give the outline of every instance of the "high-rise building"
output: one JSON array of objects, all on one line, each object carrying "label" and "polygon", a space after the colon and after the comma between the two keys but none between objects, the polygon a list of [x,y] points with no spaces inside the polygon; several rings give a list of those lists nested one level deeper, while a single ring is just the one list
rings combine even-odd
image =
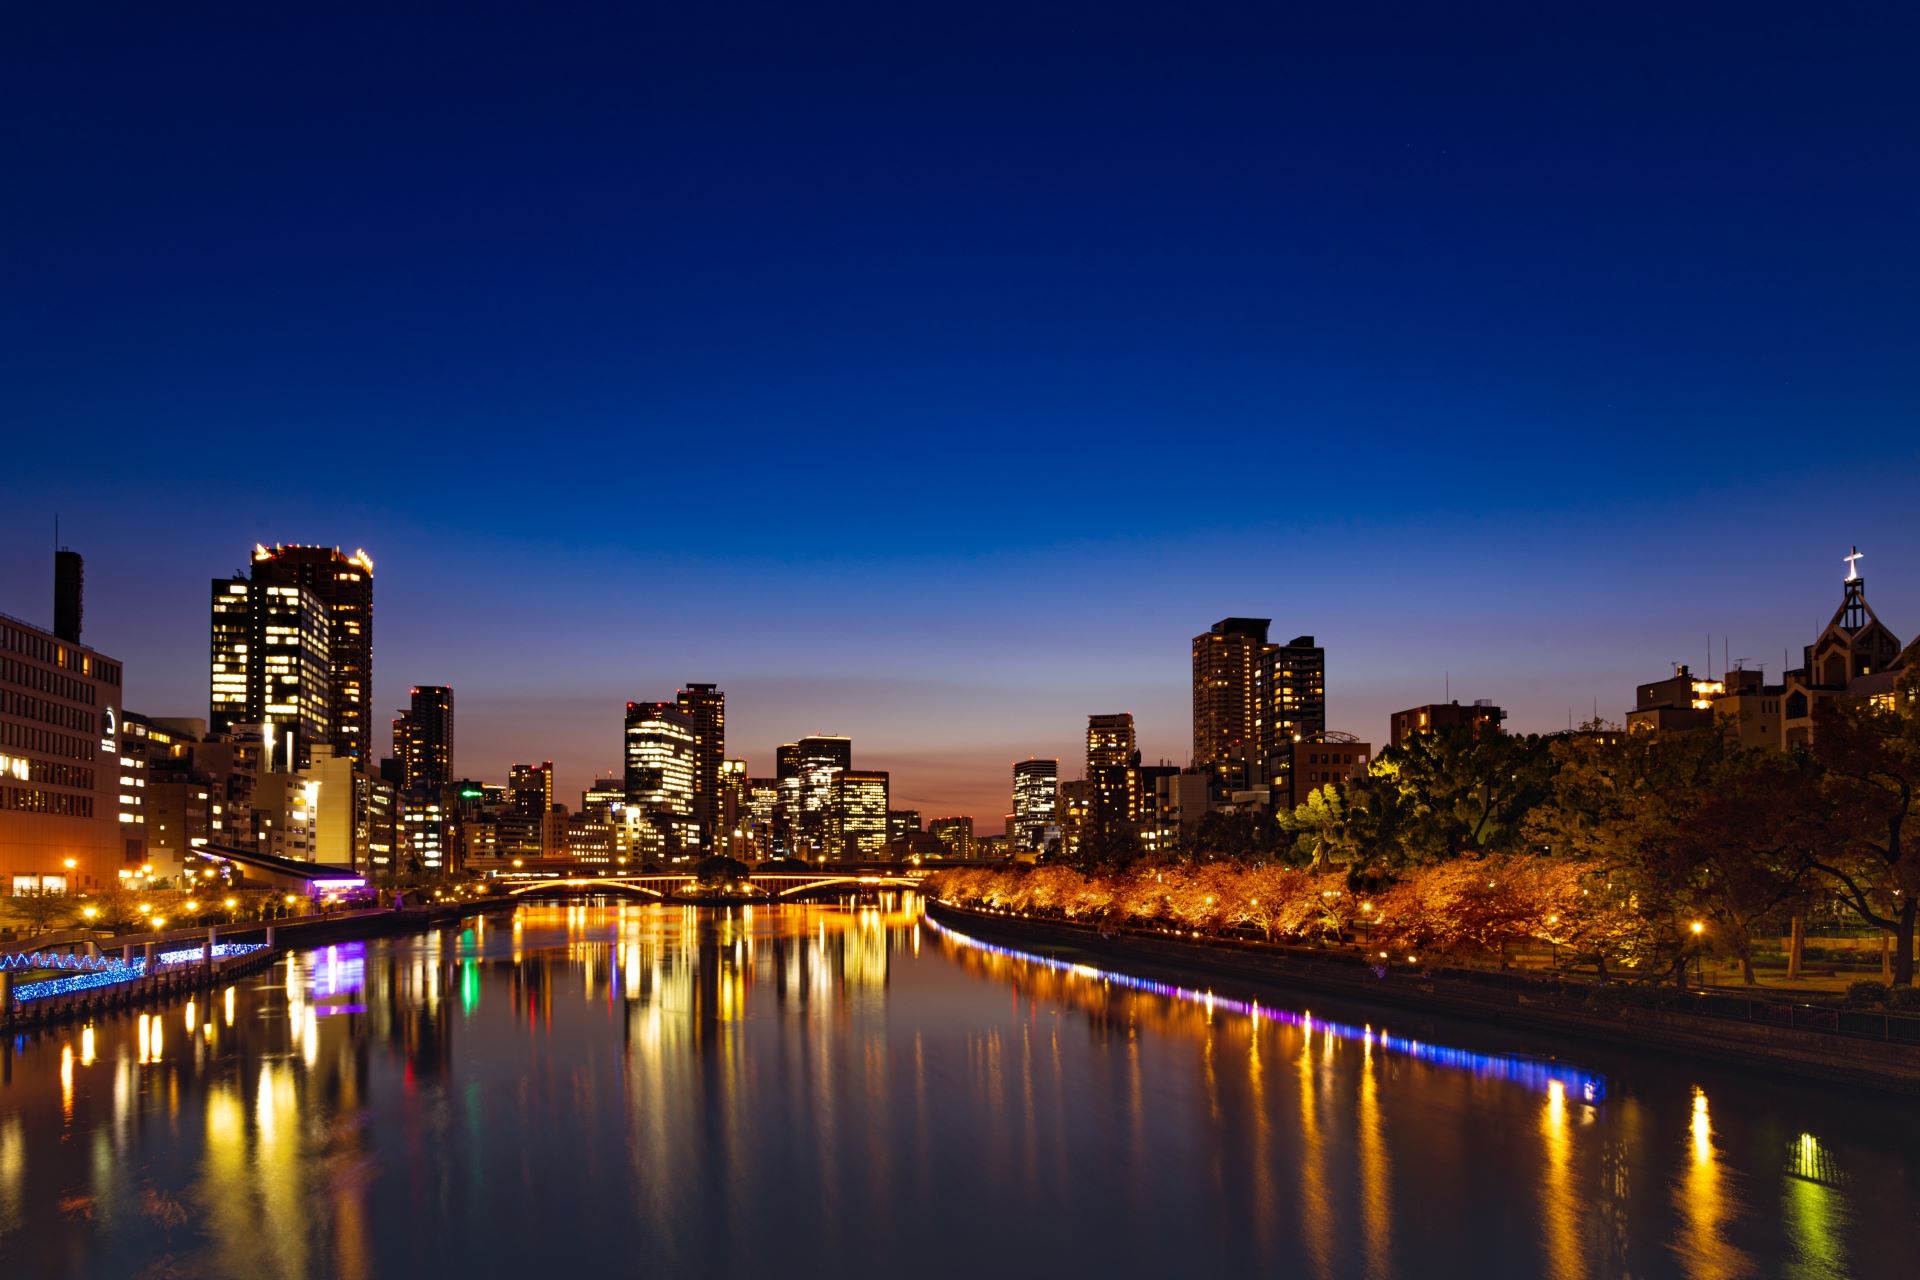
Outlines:
[{"label": "high-rise building", "polygon": [[140,862],[145,844],[129,816],[133,791],[121,786],[122,665],[79,642],[78,564],[64,568],[56,563],[56,634],[0,614],[0,891],[18,893],[24,890],[96,891],[115,884],[127,861]]},{"label": "high-rise building", "polygon": [[803,804],[798,742],[780,744],[776,749],[776,776],[777,802],[773,832],[773,844],[777,854],[788,855],[799,853],[798,834]]},{"label": "high-rise building", "polygon": [[909,810],[889,809],[887,816],[887,838],[889,843],[902,838],[922,833],[921,816],[919,810]]},{"label": "high-rise building", "polygon": [[326,619],[329,707],[326,719],[326,738],[337,755],[362,760],[372,757],[373,563],[363,550],[349,555],[334,547],[276,544],[272,549],[257,545],[253,554],[252,581],[270,586],[299,587],[309,591],[320,603]]},{"label": "high-rise building", "polygon": [[862,771],[839,769],[832,773],[829,786],[828,843],[832,856],[848,860],[869,860],[879,857],[887,840],[889,775],[886,771]]},{"label": "high-rise building", "polygon": [[1325,652],[1309,634],[1269,648],[1262,656],[1259,684],[1261,741],[1266,753],[1266,782],[1275,796],[1291,795],[1294,744],[1318,741],[1325,737],[1327,723],[1325,693]]},{"label": "high-rise building", "polygon": [[696,731],[693,718],[670,702],[630,702],[626,704],[624,743],[624,778],[629,814],[651,831],[648,855],[676,858],[698,847],[699,831],[695,815]]},{"label": "high-rise building", "polygon": [[1047,839],[1058,837],[1058,818],[1057,813],[1059,764],[1057,759],[1030,758],[1013,764],[1012,782],[1013,825],[1007,831],[1017,852],[1045,852]]},{"label": "high-rise building", "polygon": [[676,693],[676,706],[692,725],[694,736],[694,818],[698,828],[698,843],[702,849],[715,850],[725,841],[715,842],[725,818],[721,784],[725,751],[725,694],[712,684],[691,683]]},{"label": "high-rise building", "polygon": [[212,580],[211,594],[210,732],[226,734],[240,725],[262,725],[268,767],[262,772],[289,772],[305,766],[316,743],[331,743],[329,726],[333,706],[329,617],[319,597],[302,585],[270,582],[258,577]]},{"label": "high-rise building", "polygon": [[1245,789],[1264,769],[1265,753],[1261,744],[1260,675],[1264,658],[1272,647],[1267,640],[1270,619],[1230,617],[1215,623],[1209,631],[1192,638],[1192,767],[1210,772],[1216,779],[1216,790],[1222,794]]},{"label": "high-rise building", "polygon": [[444,787],[454,778],[454,691],[448,686],[413,686],[410,696],[410,706],[393,721],[393,751],[400,764],[401,784],[409,788],[417,786]]},{"label": "high-rise building", "polygon": [[[801,739],[795,749],[798,810],[793,816],[794,849],[800,856],[816,858],[833,851],[828,828],[832,781],[836,773],[852,768],[851,739],[842,736],[818,735]],[[884,805],[881,829],[884,835]]]},{"label": "high-rise building", "polygon": [[1131,713],[1089,715],[1087,734],[1087,764],[1089,768],[1106,765],[1126,766],[1135,762],[1136,746],[1134,719]]},{"label": "high-rise building", "polygon": [[945,846],[947,856],[956,859],[971,859],[974,855],[973,819],[969,816],[957,816],[931,819],[928,824],[928,832],[939,840]]},{"label": "high-rise building", "polygon": [[548,761],[537,764],[515,764],[510,767],[506,804],[497,824],[497,846],[500,857],[542,857],[549,853],[545,843],[547,820],[553,801],[553,764]]}]

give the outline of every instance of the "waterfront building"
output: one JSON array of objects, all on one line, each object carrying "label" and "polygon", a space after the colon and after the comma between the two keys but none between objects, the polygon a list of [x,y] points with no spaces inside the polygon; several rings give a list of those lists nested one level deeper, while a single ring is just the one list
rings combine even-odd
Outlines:
[{"label": "waterfront building", "polygon": [[1007,830],[1014,847],[1020,852],[1044,852],[1048,838],[1058,838],[1058,809],[1059,763],[1057,759],[1029,758],[1012,766],[1012,826]]},{"label": "waterfront building", "polygon": [[626,801],[635,821],[645,825],[646,855],[676,858],[698,848],[699,828],[695,813],[696,729],[693,717],[671,702],[629,702],[626,706],[624,748]]},{"label": "waterfront building", "polygon": [[95,891],[118,883],[118,871],[143,860],[145,844],[122,801],[121,770],[122,664],[80,642],[79,556],[67,551],[56,563],[56,631],[46,631],[18,619],[0,614],[0,889],[13,894],[24,890]]},{"label": "waterfront building", "polygon": [[400,785],[409,788],[418,786],[445,787],[454,777],[454,697],[450,686],[413,686],[410,693],[410,704],[393,723],[393,749],[400,766]]},{"label": "waterfront building", "polygon": [[921,816],[919,810],[890,809],[887,814],[887,835],[889,842],[922,832]]},{"label": "waterfront building", "polygon": [[1506,711],[1487,699],[1479,699],[1465,706],[1456,700],[1448,703],[1423,705],[1394,713],[1390,718],[1389,745],[1398,746],[1417,733],[1460,728],[1474,733],[1498,732],[1506,717]]},{"label": "waterfront building", "polygon": [[777,856],[782,850],[779,838],[779,812],[780,800],[779,779],[772,777],[749,778],[746,788],[746,825],[749,853],[756,860]]},{"label": "waterfront building", "polygon": [[405,872],[415,875],[439,876],[453,869],[448,810],[445,789],[421,782],[398,793],[399,866]]},{"label": "waterfront building", "polygon": [[940,841],[944,848],[946,856],[956,859],[970,859],[974,857],[973,819],[969,816],[953,816],[931,819],[928,824],[928,832]]},{"label": "waterfront building", "polygon": [[886,771],[859,771],[843,768],[833,772],[830,783],[828,846],[832,856],[848,860],[868,860],[879,857],[887,840],[889,775]]}]

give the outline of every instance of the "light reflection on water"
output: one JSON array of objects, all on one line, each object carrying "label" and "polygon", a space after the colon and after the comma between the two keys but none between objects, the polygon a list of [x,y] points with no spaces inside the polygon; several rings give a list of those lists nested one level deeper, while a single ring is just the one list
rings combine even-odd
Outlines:
[{"label": "light reflection on water", "polygon": [[923,922],[911,897],[858,905],[707,910],[653,905],[534,906],[418,939],[327,947],[172,1008],[13,1038],[0,1061],[0,1264],[20,1275],[342,1276],[508,1274],[565,1265],[678,1273],[1185,1274],[1204,1267],[1325,1276],[1536,1274],[1554,1276],[1900,1275],[1917,1194],[1905,1105],[1658,1063],[1541,1061],[1470,1027],[1430,1028],[1349,1009],[1255,1005],[982,946]]}]

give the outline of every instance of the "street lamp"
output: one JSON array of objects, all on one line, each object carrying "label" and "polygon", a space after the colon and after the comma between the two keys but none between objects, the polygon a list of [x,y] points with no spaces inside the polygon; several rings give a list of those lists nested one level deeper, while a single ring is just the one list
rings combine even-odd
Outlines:
[{"label": "street lamp", "polygon": [[1689,929],[1694,941],[1694,950],[1696,965],[1696,985],[1704,985],[1703,970],[1703,963],[1700,943],[1705,927],[1703,921],[1695,920],[1690,923]]}]

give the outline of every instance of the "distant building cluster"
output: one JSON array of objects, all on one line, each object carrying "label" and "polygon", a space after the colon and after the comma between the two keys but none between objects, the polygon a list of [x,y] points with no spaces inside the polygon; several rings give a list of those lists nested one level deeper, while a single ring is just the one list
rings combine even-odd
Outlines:
[{"label": "distant building cluster", "polygon": [[[121,882],[224,862],[281,882],[377,884],[543,863],[651,866],[707,857],[845,862],[1096,855],[1116,842],[1151,853],[1183,846],[1213,813],[1278,813],[1369,769],[1373,744],[1329,727],[1325,651],[1310,634],[1273,642],[1268,618],[1226,617],[1191,640],[1192,752],[1185,765],[1143,762],[1130,712],[1090,714],[1079,777],[1064,778],[1054,757],[1015,761],[1002,835],[981,834],[972,815],[931,817],[893,806],[888,772],[856,768],[850,738],[820,734],[777,745],[770,776],[727,754],[725,693],[714,683],[690,683],[666,700],[626,702],[618,764],[595,778],[574,809],[556,800],[551,761],[513,764],[504,783],[463,777],[456,756],[455,690],[443,684],[417,684],[391,722],[391,755],[373,745],[373,563],[365,552],[304,545],[255,546],[245,572],[211,581],[208,706],[205,718],[145,716],[124,707],[122,664],[82,643],[84,563],[74,551],[57,551],[52,630],[0,614],[0,890],[94,892]],[[1626,732],[1667,733],[1722,727],[1743,746],[1787,749],[1808,743],[1819,703],[1843,698],[1892,705],[1911,655],[1869,606],[1854,551],[1834,616],[1776,683],[1741,661],[1716,676],[1686,667],[1637,688]],[[1485,700],[1417,705],[1388,717],[1387,742],[1396,748],[1427,732],[1503,733],[1506,711]]]}]

